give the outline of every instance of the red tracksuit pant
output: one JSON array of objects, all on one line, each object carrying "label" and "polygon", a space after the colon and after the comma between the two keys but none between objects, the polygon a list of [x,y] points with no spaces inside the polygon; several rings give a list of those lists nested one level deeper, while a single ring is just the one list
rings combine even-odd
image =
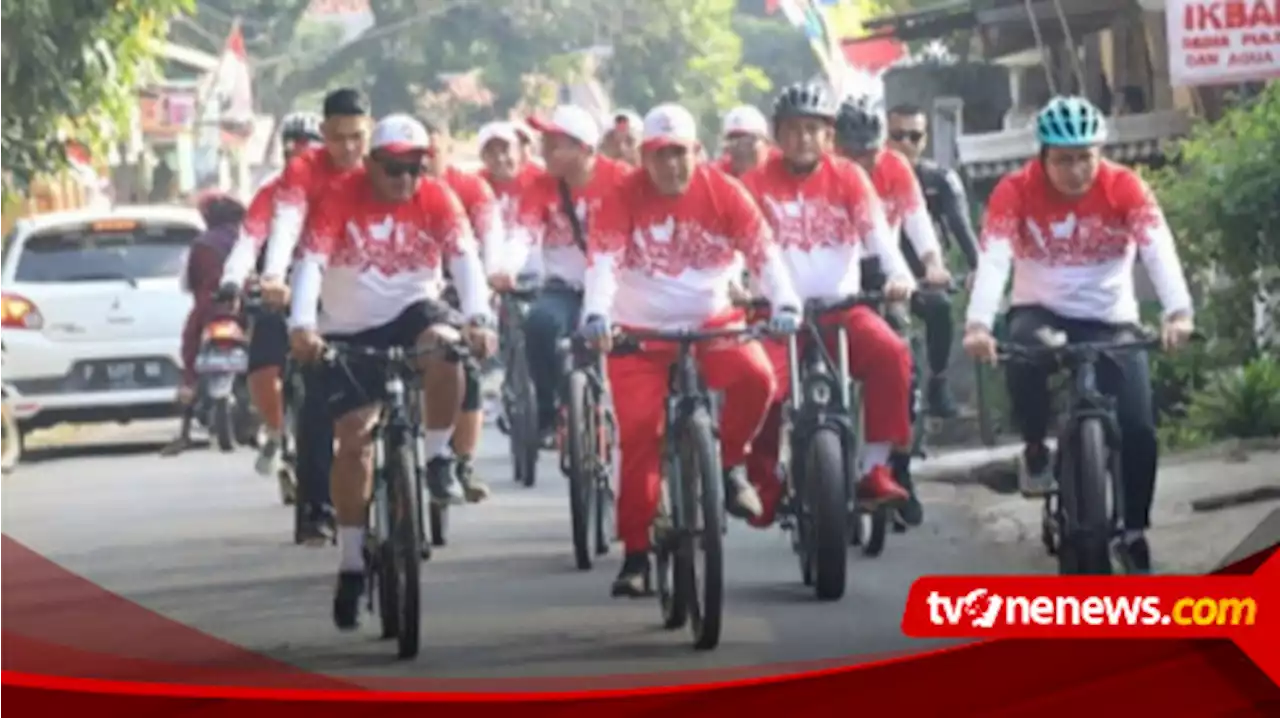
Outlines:
[{"label": "red tracksuit pant", "polygon": [[[912,359],[908,345],[883,318],[867,307],[855,307],[845,313],[831,315],[823,323],[841,322],[845,326],[849,345],[849,365],[851,376],[862,384],[865,436],[866,443],[888,443],[901,447],[910,443],[911,427],[909,411]],[[781,485],[777,474],[780,440],[782,403],[790,392],[789,368],[786,341],[770,340],[764,344],[775,371],[777,389],[761,430],[752,444],[747,467],[750,480],[760,495],[764,510],[760,518],[751,520],[750,524],[762,527],[772,525],[781,493]],[[828,340],[828,349],[835,357],[835,333],[833,329]]]},{"label": "red tracksuit pant", "polygon": [[[650,546],[650,528],[660,501],[661,446],[670,369],[677,356],[676,344],[651,343],[637,353],[609,358],[607,369],[618,427],[621,471],[617,511],[619,535],[627,553],[645,552]],[[725,469],[742,465],[750,443],[760,426],[775,390],[774,372],[760,342],[742,343],[712,340],[695,349],[702,375],[709,389],[722,392],[720,409],[722,464]]]}]

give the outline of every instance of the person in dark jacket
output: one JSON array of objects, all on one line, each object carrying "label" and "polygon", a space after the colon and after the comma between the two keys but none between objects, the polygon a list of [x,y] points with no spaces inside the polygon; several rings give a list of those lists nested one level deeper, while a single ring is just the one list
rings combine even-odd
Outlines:
[{"label": "person in dark jacket", "polygon": [[213,191],[202,196],[196,202],[207,229],[193,241],[183,278],[184,288],[193,296],[193,303],[182,333],[181,353],[183,362],[183,382],[179,390],[178,401],[185,407],[180,435],[162,451],[166,455],[175,455],[190,446],[190,431],[193,418],[196,378],[195,362],[204,328],[217,313],[218,307],[215,298],[219,288],[224,264],[239,236],[239,229],[245,214],[245,206],[233,197]]}]

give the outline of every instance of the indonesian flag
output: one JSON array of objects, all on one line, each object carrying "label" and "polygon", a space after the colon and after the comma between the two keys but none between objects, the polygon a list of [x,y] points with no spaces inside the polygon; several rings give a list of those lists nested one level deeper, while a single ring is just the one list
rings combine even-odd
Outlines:
[{"label": "indonesian flag", "polygon": [[210,101],[216,103],[221,124],[235,128],[252,128],[254,116],[251,76],[240,23],[237,18],[226,41],[218,66],[210,76]]}]

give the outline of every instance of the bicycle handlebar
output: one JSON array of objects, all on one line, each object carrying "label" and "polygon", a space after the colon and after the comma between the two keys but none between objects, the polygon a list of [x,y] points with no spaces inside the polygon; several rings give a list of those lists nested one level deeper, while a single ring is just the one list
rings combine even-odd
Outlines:
[{"label": "bicycle handlebar", "polygon": [[464,359],[469,353],[465,344],[460,341],[446,341],[435,347],[412,347],[394,346],[381,348],[336,341],[327,341],[320,358],[327,363],[334,363],[344,356],[378,360],[387,363],[404,363],[425,356],[447,352]]},{"label": "bicycle handlebar", "polygon": [[689,343],[727,337],[745,337],[758,338],[765,333],[766,325],[758,323],[742,327],[707,329],[686,329],[668,330],[632,329],[619,331],[615,339],[620,342],[639,342],[648,341],[674,343]]},{"label": "bicycle handlebar", "polygon": [[1150,350],[1161,346],[1161,336],[1145,330],[1139,338],[1116,341],[1088,342],[1067,342],[1048,344],[1029,345],[1005,343],[997,343],[997,358],[1001,361],[1031,361],[1047,358],[1078,358],[1095,353],[1118,352]]}]

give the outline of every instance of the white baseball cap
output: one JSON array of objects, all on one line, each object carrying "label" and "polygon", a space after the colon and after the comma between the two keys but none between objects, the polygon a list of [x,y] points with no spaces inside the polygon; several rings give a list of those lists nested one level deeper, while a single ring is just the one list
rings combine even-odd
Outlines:
[{"label": "white baseball cap", "polygon": [[583,108],[572,105],[560,105],[554,111],[549,121],[534,117],[529,118],[529,125],[540,132],[561,134],[572,138],[592,148],[597,146],[601,138],[601,127],[593,116]]},{"label": "white baseball cap", "polygon": [[654,107],[644,118],[642,146],[646,149],[654,149],[666,146],[678,145],[689,147],[696,146],[699,142],[696,121],[687,109],[677,104],[669,103]]},{"label": "white baseball cap", "polygon": [[396,154],[428,151],[431,147],[430,137],[423,124],[407,114],[392,114],[380,119],[373,128],[370,146],[370,150],[383,150]]},{"label": "white baseball cap", "polygon": [[479,130],[477,138],[477,148],[482,152],[490,141],[497,139],[503,140],[513,146],[519,146],[519,135],[514,123],[499,121],[486,124]]},{"label": "white baseball cap", "polygon": [[727,137],[743,134],[748,134],[766,137],[769,135],[769,124],[762,112],[753,106],[745,105],[734,108],[724,116],[722,136]]}]

